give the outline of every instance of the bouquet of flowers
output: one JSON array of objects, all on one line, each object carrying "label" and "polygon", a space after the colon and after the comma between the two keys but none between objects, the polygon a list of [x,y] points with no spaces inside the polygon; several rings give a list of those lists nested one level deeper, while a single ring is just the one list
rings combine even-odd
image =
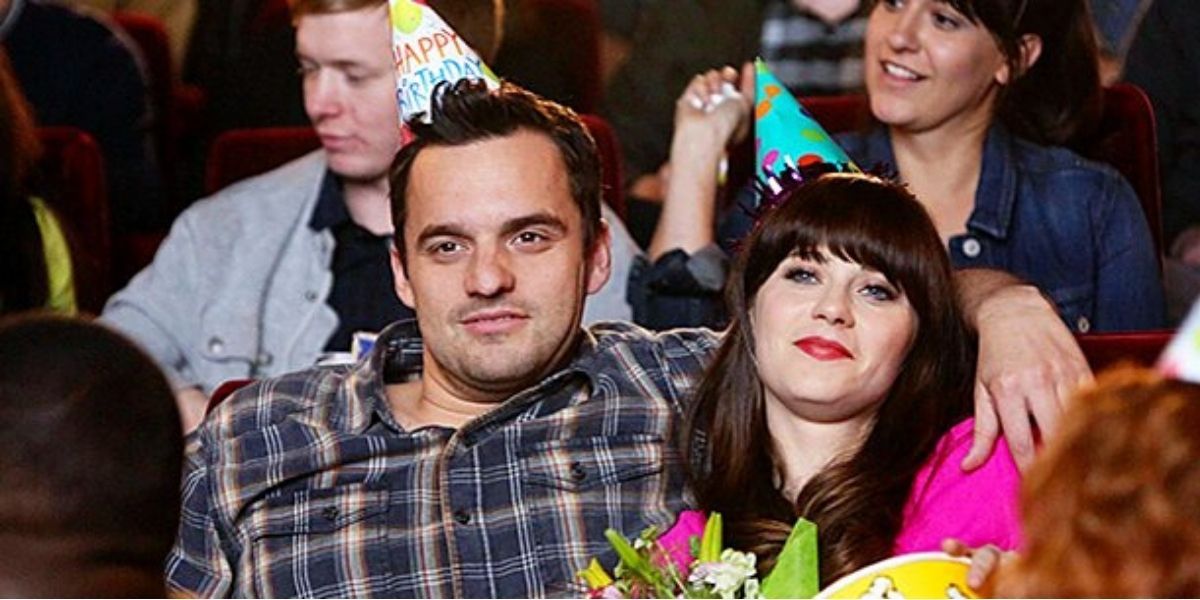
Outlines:
[{"label": "bouquet of flowers", "polygon": [[811,597],[817,593],[818,579],[815,524],[802,518],[798,521],[780,554],[776,567],[762,582],[758,580],[755,555],[723,547],[722,516],[714,512],[705,519],[701,513],[689,511],[682,514],[674,527],[662,535],[652,526],[630,542],[617,531],[610,529],[604,533],[620,559],[611,576],[595,559],[579,575],[589,589],[589,598],[780,598]]}]

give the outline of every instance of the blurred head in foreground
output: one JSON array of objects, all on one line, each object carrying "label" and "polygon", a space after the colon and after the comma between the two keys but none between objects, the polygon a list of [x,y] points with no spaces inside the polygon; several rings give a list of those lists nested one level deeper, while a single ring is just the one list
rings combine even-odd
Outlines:
[{"label": "blurred head in foreground", "polygon": [[1124,367],[1101,376],[1094,387],[1079,393],[1063,418],[1063,429],[1049,444],[1025,479],[1021,505],[1026,539],[1026,550],[997,576],[995,597],[1200,597],[1200,385],[1169,379],[1152,370]]},{"label": "blurred head in foreground", "polygon": [[126,339],[100,326],[79,320],[45,316],[26,316],[0,320],[0,596],[164,596],[163,563],[178,528],[180,497],[179,486],[183,448],[179,418],[168,382],[150,359]]}]

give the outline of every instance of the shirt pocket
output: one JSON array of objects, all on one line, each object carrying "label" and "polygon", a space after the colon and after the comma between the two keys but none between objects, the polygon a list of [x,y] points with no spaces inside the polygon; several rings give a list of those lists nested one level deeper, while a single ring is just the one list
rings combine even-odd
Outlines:
[{"label": "shirt pocket", "polygon": [[1061,318],[1072,331],[1078,333],[1088,333],[1092,329],[1095,311],[1095,286],[1089,283],[1067,284],[1056,286],[1045,292],[1055,304]]},{"label": "shirt pocket", "polygon": [[630,536],[651,525],[669,526],[682,508],[682,472],[677,453],[659,434],[633,434],[629,435],[579,438],[549,441],[533,446],[522,459],[523,489],[531,518],[540,569],[546,594],[581,593],[575,575],[592,557],[613,554],[603,534],[608,527]]},{"label": "shirt pocket", "polygon": [[289,496],[270,498],[249,517],[252,552],[250,570],[253,574],[255,594],[260,597],[377,596],[385,587],[390,571],[385,537],[388,506],[388,490],[354,484],[325,489],[299,491]]}]

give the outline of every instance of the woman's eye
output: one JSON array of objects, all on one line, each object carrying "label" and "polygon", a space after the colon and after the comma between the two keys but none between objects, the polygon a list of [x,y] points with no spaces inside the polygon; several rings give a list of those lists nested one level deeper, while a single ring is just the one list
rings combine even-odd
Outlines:
[{"label": "woman's eye", "polygon": [[933,15],[933,21],[936,27],[945,30],[955,30],[962,26],[962,18],[954,14],[943,12],[935,12]]},{"label": "woman's eye", "polygon": [[870,299],[878,301],[891,301],[896,299],[899,294],[891,286],[876,284],[872,284],[865,286],[862,290],[862,294]]},{"label": "woman's eye", "polygon": [[800,283],[814,283],[818,281],[816,273],[812,270],[800,267],[794,267],[785,272],[785,278],[792,281]]},{"label": "woman's eye", "polygon": [[900,8],[902,5],[902,0],[881,0],[881,3],[884,7],[892,10]]}]

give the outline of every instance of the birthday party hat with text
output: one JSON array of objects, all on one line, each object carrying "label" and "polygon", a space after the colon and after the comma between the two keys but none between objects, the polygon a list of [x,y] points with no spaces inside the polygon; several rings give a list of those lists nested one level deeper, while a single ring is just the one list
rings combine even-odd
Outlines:
[{"label": "birthday party hat with text", "polygon": [[465,78],[484,80],[492,90],[500,86],[499,79],[468,44],[423,0],[389,0],[393,56],[396,69],[396,96],[399,104],[401,121],[406,122],[422,114],[426,122],[430,117],[430,97],[435,86],[444,81],[452,83]]}]

